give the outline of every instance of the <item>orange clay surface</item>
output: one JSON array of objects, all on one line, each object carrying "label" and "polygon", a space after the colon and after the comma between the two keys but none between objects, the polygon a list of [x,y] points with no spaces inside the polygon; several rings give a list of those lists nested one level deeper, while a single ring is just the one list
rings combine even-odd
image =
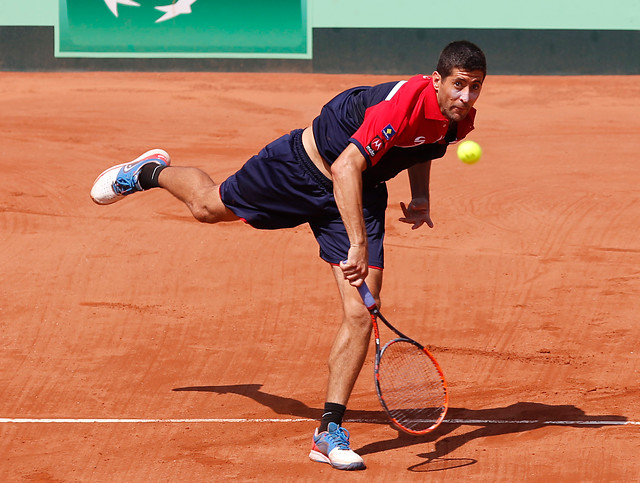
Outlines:
[{"label": "orange clay surface", "polygon": [[416,230],[397,221],[409,192],[405,172],[391,182],[383,313],[409,335],[427,343],[441,363],[450,387],[450,410],[445,423],[429,436],[401,436],[387,424],[373,388],[371,353],[352,396],[345,426],[351,431],[352,447],[366,459],[367,471],[347,474],[307,459],[311,436],[323,403],[327,355],[341,315],[330,268],[318,258],[316,243],[307,227],[271,232],[257,231],[239,222],[209,227],[193,220],[185,207],[161,190],[135,195],[113,206],[95,206],[88,195],[94,178],[109,165],[129,161],[151,147],[166,148],[176,165],[196,165],[220,182],[268,142],[291,129],[308,125],[324,103],[343,88],[392,80],[387,76],[251,74],[129,73],[0,74],[0,268],[0,473],[2,481],[333,481],[630,482],[640,477],[640,326],[640,80],[636,77],[488,77],[478,104],[477,129],[468,137],[481,143],[485,156],[473,167],[459,162],[453,149],[433,165],[431,185],[433,229]]}]

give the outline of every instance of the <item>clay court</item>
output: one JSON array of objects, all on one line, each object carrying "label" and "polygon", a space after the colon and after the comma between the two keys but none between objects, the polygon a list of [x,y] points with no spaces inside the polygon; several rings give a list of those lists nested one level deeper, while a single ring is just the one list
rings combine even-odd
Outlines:
[{"label": "clay court", "polygon": [[637,76],[583,77],[489,76],[477,106],[476,131],[469,137],[483,145],[484,158],[472,167],[459,162],[453,149],[433,166],[431,184],[433,229],[416,230],[397,221],[410,193],[405,173],[390,181],[383,313],[408,334],[426,343],[441,363],[450,387],[450,409],[444,424],[423,438],[401,435],[388,425],[375,395],[372,376],[373,349],[355,389],[345,424],[369,469],[355,473],[341,472],[307,459],[312,434],[324,400],[325,363],[339,319],[338,296],[329,268],[317,255],[317,245],[307,227],[269,233],[239,223],[206,227],[194,221],[184,207],[160,189],[104,208],[93,204],[88,193],[95,177],[108,166],[133,159],[151,147],[166,148],[176,165],[196,165],[220,182],[267,142],[294,128],[308,125],[324,103],[343,88],[395,79],[384,76],[294,74],[138,73],[4,73],[0,73],[1,127],[0,260],[3,281],[0,287],[0,473],[3,481],[373,481],[630,482],[640,478],[640,326],[640,190],[640,80]]}]

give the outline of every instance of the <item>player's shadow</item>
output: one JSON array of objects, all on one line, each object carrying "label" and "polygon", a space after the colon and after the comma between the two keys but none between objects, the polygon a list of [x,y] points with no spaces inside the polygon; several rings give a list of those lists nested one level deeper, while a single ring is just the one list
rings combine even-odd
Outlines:
[{"label": "player's shadow", "polygon": [[[320,420],[322,413],[322,408],[313,408],[298,400],[267,393],[261,390],[262,384],[241,384],[239,385],[203,386],[175,388],[173,391],[185,391],[208,392],[220,394],[226,394],[231,393],[247,397],[272,410],[277,414],[297,417],[307,419]],[[349,418],[359,420],[364,419],[368,422],[383,424],[387,423],[384,411],[354,411],[348,410]]]},{"label": "player's shadow", "polygon": [[[426,460],[408,468],[410,471],[423,472],[439,471],[474,464],[477,460],[445,457],[472,440],[501,435],[527,432],[547,426],[567,426],[585,428],[591,428],[611,425],[624,424],[626,417],[615,415],[588,415],[582,410],[572,405],[552,405],[533,402],[518,402],[505,407],[486,409],[449,408],[445,421],[433,431],[423,436],[414,436],[398,431],[394,437],[386,440],[370,443],[355,449],[362,456],[394,449],[428,443],[435,443],[433,450],[418,455]],[[202,386],[176,388],[172,391],[192,391],[222,394],[233,393],[249,398],[271,409],[277,414],[319,420],[322,412],[322,408],[313,408],[298,400],[263,392],[261,384],[246,384],[244,385]],[[376,424],[390,424],[383,410],[369,411],[348,409],[345,422],[364,422]],[[455,434],[462,426],[476,428],[466,432]]]}]

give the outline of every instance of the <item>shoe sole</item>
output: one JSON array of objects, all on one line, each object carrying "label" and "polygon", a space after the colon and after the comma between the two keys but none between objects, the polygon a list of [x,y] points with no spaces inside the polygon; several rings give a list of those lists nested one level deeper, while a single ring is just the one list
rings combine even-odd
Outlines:
[{"label": "shoe sole", "polygon": [[96,186],[99,180],[104,177],[107,173],[114,172],[119,172],[119,170],[125,166],[134,164],[146,158],[154,156],[162,157],[166,159],[166,166],[170,166],[170,157],[167,152],[161,149],[153,149],[146,152],[137,158],[135,160],[110,167],[103,171],[94,181],[91,192],[91,198],[97,205],[104,205],[113,204],[121,199],[126,195],[116,195],[111,198],[105,199],[101,199],[99,196],[103,193],[96,193]]},{"label": "shoe sole", "polygon": [[328,457],[322,453],[314,450],[311,450],[309,454],[310,459],[315,462],[324,463],[328,464],[337,469],[350,471],[361,470],[367,469],[363,462],[356,462],[345,464],[336,463],[332,463]]}]

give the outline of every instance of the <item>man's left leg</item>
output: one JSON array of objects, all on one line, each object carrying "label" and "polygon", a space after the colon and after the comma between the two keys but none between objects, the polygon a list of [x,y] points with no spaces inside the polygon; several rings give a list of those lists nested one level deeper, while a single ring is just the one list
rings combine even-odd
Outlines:
[{"label": "man's left leg", "polygon": [[[370,314],[364,305],[356,288],[350,285],[344,278],[340,267],[332,266],[333,271],[341,297],[343,309],[343,320],[333,344],[329,358],[329,378],[327,390],[327,401],[346,405],[366,357],[370,341],[372,327]],[[371,269],[367,278],[367,285],[379,305],[379,294],[382,283],[382,270],[376,269]]]},{"label": "man's left leg", "polygon": [[[372,328],[370,315],[363,303],[356,289],[345,280],[339,267],[332,267],[342,301],[343,309],[343,320],[335,339],[329,357],[329,376],[324,414],[320,426],[314,435],[310,458],[315,461],[328,463],[339,469],[364,469],[365,465],[361,457],[349,448],[349,434],[342,426],[342,418],[350,396],[367,354]],[[382,282],[382,270],[371,269],[367,280],[367,284],[378,302],[378,296]]]}]

